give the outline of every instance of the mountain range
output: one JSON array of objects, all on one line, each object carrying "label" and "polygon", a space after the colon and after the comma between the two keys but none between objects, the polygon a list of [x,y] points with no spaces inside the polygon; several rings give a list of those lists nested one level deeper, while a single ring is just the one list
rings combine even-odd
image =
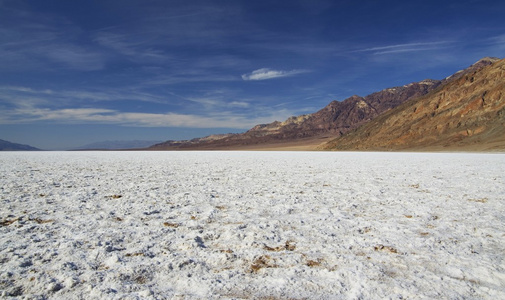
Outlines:
[{"label": "mountain range", "polygon": [[22,144],[14,143],[0,139],[0,151],[40,151],[40,149],[27,145]]},{"label": "mountain range", "polygon": [[397,87],[390,88],[362,97],[355,95],[341,101],[332,101],[326,107],[312,114],[291,117],[283,122],[276,121],[268,124],[260,124],[243,133],[214,135],[183,141],[168,141],[150,146],[151,150],[200,150],[220,149],[239,150],[243,149],[302,150],[412,150],[420,149],[431,150],[505,150],[505,135],[503,123],[505,113],[502,109],[505,104],[505,75],[503,70],[504,60],[487,57],[480,60],[469,67],[441,80],[428,79]]}]

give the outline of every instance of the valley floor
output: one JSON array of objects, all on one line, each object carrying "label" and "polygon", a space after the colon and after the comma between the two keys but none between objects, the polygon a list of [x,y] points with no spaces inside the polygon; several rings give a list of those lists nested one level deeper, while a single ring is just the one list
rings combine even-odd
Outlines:
[{"label": "valley floor", "polygon": [[505,154],[310,152],[196,152],[0,152],[0,297],[14,296],[33,299],[224,299],[307,299],[442,298],[505,299]]}]

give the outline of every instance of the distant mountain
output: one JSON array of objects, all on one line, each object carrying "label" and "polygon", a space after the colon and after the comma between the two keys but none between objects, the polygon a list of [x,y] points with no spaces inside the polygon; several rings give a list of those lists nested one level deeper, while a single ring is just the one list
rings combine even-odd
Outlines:
[{"label": "distant mountain", "polygon": [[72,149],[73,150],[111,150],[134,149],[139,149],[146,148],[155,144],[160,143],[160,141],[133,140],[130,141],[126,140],[120,140],[118,141],[102,141],[88,144]]},{"label": "distant mountain", "polygon": [[[486,59],[495,63],[479,68],[474,68],[469,72],[458,74],[448,83],[436,90],[422,97],[410,100],[380,116],[363,126],[326,144],[322,149],[349,150],[458,150],[481,151],[505,150],[505,59]],[[476,64],[482,64],[482,60]]]},{"label": "distant mountain", "polygon": [[216,135],[184,141],[168,141],[154,145],[149,149],[158,150],[183,149],[240,149],[246,147],[266,145],[280,145],[291,143],[314,143],[314,147],[328,138],[341,136],[369,122],[380,115],[412,99],[416,99],[459,79],[499,60],[495,58],[484,58],[464,70],[460,71],[442,80],[427,79],[402,86],[390,88],[362,97],[355,95],[342,101],[333,101],[321,110],[312,114],[291,117],[283,122],[276,121],[268,124],[256,125],[245,133]]},{"label": "distant mountain", "polygon": [[0,139],[0,151],[40,151],[40,149],[27,145],[14,143]]}]

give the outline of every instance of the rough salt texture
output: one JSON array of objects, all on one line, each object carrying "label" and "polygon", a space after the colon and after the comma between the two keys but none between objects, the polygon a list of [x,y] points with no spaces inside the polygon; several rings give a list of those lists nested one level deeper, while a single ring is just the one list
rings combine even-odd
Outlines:
[{"label": "rough salt texture", "polygon": [[127,299],[256,298],[281,299],[436,298],[472,298],[505,299],[505,156],[501,154],[456,154],[249,152],[22,152],[0,154],[0,296],[36,299]]}]

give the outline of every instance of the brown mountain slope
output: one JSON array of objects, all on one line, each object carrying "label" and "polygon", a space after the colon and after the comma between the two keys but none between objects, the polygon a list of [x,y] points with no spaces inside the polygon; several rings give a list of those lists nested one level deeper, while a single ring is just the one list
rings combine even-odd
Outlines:
[{"label": "brown mountain slope", "polygon": [[435,80],[423,80],[423,81],[409,84],[404,86],[387,89],[362,97],[355,95],[346,99],[341,102],[337,101],[333,101],[324,108],[313,114],[290,118],[284,122],[276,122],[269,124],[256,126],[247,132],[246,134],[254,136],[261,136],[268,135],[272,138],[281,139],[298,138],[330,134],[338,136],[358,127],[374,118],[380,114],[404,102],[409,99],[421,96],[436,88],[442,82]]},{"label": "brown mountain slope", "polygon": [[463,75],[432,92],[422,97],[408,101],[380,116],[354,131],[349,133],[326,144],[322,149],[348,150],[426,150],[501,151],[505,150],[505,58],[481,69],[476,69]]}]

